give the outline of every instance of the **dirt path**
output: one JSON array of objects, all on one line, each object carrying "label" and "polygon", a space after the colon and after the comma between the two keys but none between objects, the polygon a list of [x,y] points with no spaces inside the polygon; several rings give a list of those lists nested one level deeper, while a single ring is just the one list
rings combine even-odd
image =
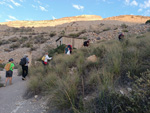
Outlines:
[{"label": "dirt path", "polygon": [[[13,84],[12,85],[8,85],[5,87],[0,88],[0,113],[44,113],[46,112],[45,107],[44,107],[46,103],[42,101],[44,99],[39,99],[39,97],[37,98],[27,99],[29,100],[24,99],[23,96],[25,92],[27,85],[28,79],[27,81],[23,81],[21,80],[21,76],[17,76],[17,70],[14,70],[13,77],[13,82],[12,80]],[[5,81],[5,73],[4,71],[0,71],[0,76],[2,77],[1,82],[4,83]]]}]

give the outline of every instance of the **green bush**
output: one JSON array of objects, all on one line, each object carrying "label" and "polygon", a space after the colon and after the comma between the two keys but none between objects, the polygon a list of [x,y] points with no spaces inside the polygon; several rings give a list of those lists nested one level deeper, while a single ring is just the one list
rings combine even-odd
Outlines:
[{"label": "green bush", "polygon": [[0,71],[3,71],[5,64],[1,64],[0,62]]},{"label": "green bush", "polygon": [[108,31],[112,29],[110,28],[107,28],[103,29],[103,31]]},{"label": "green bush", "polygon": [[24,36],[23,37],[22,36],[20,40],[19,38],[19,42],[22,43],[26,42],[28,39],[28,37]]},{"label": "green bush", "polygon": [[20,47],[20,43],[18,42],[16,43],[15,43],[11,45],[10,44],[10,48],[15,49]]},{"label": "green bush", "polygon": [[128,25],[124,24],[121,24],[121,28],[128,28]]},{"label": "green bush", "polygon": [[50,37],[53,37],[57,34],[54,32],[52,33],[50,33]]},{"label": "green bush", "polygon": [[129,31],[125,29],[123,30],[121,31],[123,32],[127,32]]},{"label": "green bush", "polygon": [[64,53],[64,52],[66,45],[62,44],[64,45],[58,46],[58,47],[54,49],[50,49],[48,52],[50,56],[52,56],[57,53],[57,54]]},{"label": "green bush", "polygon": [[26,43],[25,43],[21,46],[23,47],[32,48],[33,46],[33,42],[28,42]]},{"label": "green bush", "polygon": [[86,31],[87,30],[82,30],[82,31],[75,34],[73,33],[74,34],[70,34],[67,36],[74,38],[76,38],[80,36],[80,35],[85,33]]}]

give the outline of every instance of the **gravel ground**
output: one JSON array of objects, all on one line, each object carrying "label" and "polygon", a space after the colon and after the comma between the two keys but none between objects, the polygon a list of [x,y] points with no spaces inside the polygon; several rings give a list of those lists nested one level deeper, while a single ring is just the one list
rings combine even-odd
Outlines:
[{"label": "gravel ground", "polygon": [[[23,98],[23,96],[26,90],[28,79],[26,81],[22,81],[21,78],[21,76],[17,76],[17,70],[14,70],[13,77],[12,85],[8,85],[5,87],[0,88],[0,113],[46,113],[46,106],[45,108],[46,103],[43,98],[42,98],[37,95],[34,98],[28,99],[27,100]],[[0,71],[1,81],[3,84],[5,81],[5,71]]]}]

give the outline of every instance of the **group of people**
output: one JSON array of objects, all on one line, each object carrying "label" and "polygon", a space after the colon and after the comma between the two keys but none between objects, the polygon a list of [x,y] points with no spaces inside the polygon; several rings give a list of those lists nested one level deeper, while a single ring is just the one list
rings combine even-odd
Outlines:
[{"label": "group of people", "polygon": [[[5,66],[4,68],[6,71],[6,78],[4,86],[6,86],[8,81],[9,81],[9,85],[13,84],[12,83],[12,81],[13,71],[15,66],[14,63],[14,59],[12,58],[10,58],[8,62]],[[19,64],[21,65],[22,69],[22,79],[23,81],[26,80],[27,74],[28,76],[28,71],[29,59],[27,54],[25,54],[21,59]],[[43,57],[42,56],[42,61],[44,66],[48,65],[48,60],[51,60],[53,58],[48,56],[48,52],[47,51]]]},{"label": "group of people", "polygon": [[[9,61],[5,66],[6,74],[6,78],[4,86],[6,86],[9,79],[9,83],[10,85],[12,84],[12,80],[13,70],[15,66],[13,62],[14,61],[13,58],[10,58]],[[23,58],[21,59],[20,64],[22,67],[22,80],[26,80],[26,76],[28,75],[28,70],[29,60],[28,55],[25,54]],[[48,60],[50,60],[53,58],[48,56],[48,52],[46,52],[44,56],[42,58],[42,62],[45,67],[48,63]],[[72,52],[72,45],[68,44],[70,45],[66,45],[66,47],[64,53],[68,55],[70,55]],[[83,42],[83,46],[86,47],[88,47],[90,43],[90,39],[88,40]],[[119,41],[121,41],[124,37],[123,33],[120,33],[118,37]]]},{"label": "group of people", "polygon": [[[70,45],[66,45],[64,53],[68,55],[70,55],[72,52],[72,45],[68,44]],[[90,43],[90,39],[86,40],[88,41],[84,41],[82,46],[87,47],[88,47]]]},{"label": "group of people", "polygon": [[[9,81],[9,85],[13,84],[12,83],[12,81],[13,71],[15,66],[14,63],[14,59],[12,58],[10,58],[7,64],[6,64],[4,68],[5,68],[6,72],[6,78],[4,86],[6,86],[8,81]],[[20,64],[22,67],[22,80],[26,80],[26,76],[28,75],[28,70],[29,60],[28,55],[25,54],[23,58],[21,59]]]}]

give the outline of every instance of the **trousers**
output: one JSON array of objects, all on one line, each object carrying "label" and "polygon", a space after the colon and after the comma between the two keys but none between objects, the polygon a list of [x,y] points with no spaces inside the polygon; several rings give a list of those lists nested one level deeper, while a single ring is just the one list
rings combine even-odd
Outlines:
[{"label": "trousers", "polygon": [[28,74],[28,66],[22,66],[22,77],[25,78]]}]

